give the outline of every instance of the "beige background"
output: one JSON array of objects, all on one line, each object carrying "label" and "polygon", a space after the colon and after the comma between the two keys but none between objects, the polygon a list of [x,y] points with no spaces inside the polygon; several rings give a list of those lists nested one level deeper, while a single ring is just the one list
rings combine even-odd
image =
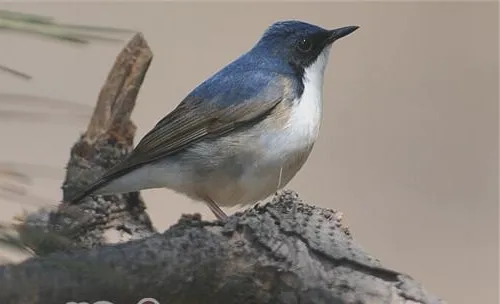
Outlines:
[{"label": "beige background", "polygon": [[[305,201],[318,205],[342,210],[357,240],[369,251],[389,266],[411,274],[433,292],[456,304],[497,303],[498,237],[497,225],[498,153],[498,8],[497,4],[449,3],[361,3],[286,4],[181,4],[177,3],[1,4],[0,8],[47,14],[66,21],[133,28],[143,32],[156,55],[142,89],[133,117],[141,137],[195,86],[218,69],[251,47],[270,23],[280,19],[297,18],[330,28],[358,24],[362,29],[335,44],[326,73],[324,93],[324,120],[319,140],[308,162],[288,187],[297,190]],[[82,48],[26,36],[2,33],[0,37],[0,61],[34,75],[33,81],[26,82],[0,73],[0,92],[37,94],[71,101],[91,107],[121,45],[93,44]],[[0,161],[50,166],[55,169],[18,167],[38,176],[29,193],[53,203],[61,198],[59,188],[70,147],[85,126],[87,117],[55,117],[51,122],[31,121],[2,117],[0,123],[1,152]],[[160,229],[166,229],[184,212],[199,212],[212,219],[206,207],[163,189],[143,192],[155,224]],[[1,219],[7,220],[30,205],[3,200]]]}]

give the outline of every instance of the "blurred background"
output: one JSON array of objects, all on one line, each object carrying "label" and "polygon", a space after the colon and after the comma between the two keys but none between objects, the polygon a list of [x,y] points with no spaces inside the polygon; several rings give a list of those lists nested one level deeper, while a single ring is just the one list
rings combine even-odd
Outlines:
[{"label": "blurred background", "polygon": [[[341,210],[356,240],[387,266],[410,274],[432,292],[454,304],[497,303],[498,277],[498,3],[445,3],[344,2],[340,3],[123,3],[1,3],[0,9],[51,16],[62,22],[127,28],[143,32],[154,53],[154,58],[140,93],[133,118],[138,127],[136,142],[199,83],[252,46],[270,23],[284,19],[299,19],[328,28],[359,24],[360,30],[335,44],[325,74],[323,123],[318,142],[304,168],[287,187],[296,190],[304,201],[316,205]],[[24,210],[33,210],[44,204],[56,204],[61,198],[60,188],[70,148],[86,126],[99,91],[116,56],[130,35],[121,43],[106,41],[81,45],[57,42],[12,31],[0,33],[0,63],[31,75],[31,81],[0,72],[0,170],[12,172],[0,179],[11,190],[2,192],[0,221],[9,221]],[[184,213],[200,212],[208,219],[214,218],[206,207],[165,189],[142,191],[155,227],[165,230]],[[28,188],[16,188],[11,181],[24,179],[18,173],[30,176]],[[19,261],[24,256],[3,250],[8,259]],[[36,107],[41,116],[18,111],[20,107],[29,112]]]}]

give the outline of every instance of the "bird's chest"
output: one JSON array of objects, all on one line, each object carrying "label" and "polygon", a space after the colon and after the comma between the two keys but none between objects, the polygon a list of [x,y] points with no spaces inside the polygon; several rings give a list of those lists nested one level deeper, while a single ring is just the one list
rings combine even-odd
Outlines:
[{"label": "bird's chest", "polygon": [[[239,186],[237,188],[242,190],[237,200],[239,203],[244,204],[263,199],[278,190],[286,186],[304,164],[308,158],[318,135],[321,118],[321,95],[315,95],[313,96],[303,96],[308,98],[294,101],[297,102],[291,109],[287,119],[282,128],[269,128],[268,131],[260,136],[260,141],[256,146],[254,161],[244,170],[239,178],[233,181]],[[277,125],[281,122],[275,122]]]},{"label": "bird's chest", "polygon": [[269,129],[273,129],[266,138],[269,148],[270,157],[277,160],[285,161],[291,158],[295,158],[304,153],[309,153],[318,136],[322,117],[322,91],[320,85],[306,84],[302,95],[298,98],[288,103],[282,104],[280,109],[277,109],[280,113],[275,120],[275,129],[271,125]]},{"label": "bird's chest", "polygon": [[273,119],[266,128],[267,132],[261,136],[260,147],[260,155],[255,161],[253,170],[249,170],[244,174],[243,179],[249,181],[257,187],[269,187],[268,191],[262,192],[272,192],[286,185],[296,174],[306,161],[318,136],[321,120],[321,116],[322,98],[320,90],[304,91],[300,99],[295,100],[290,104],[284,104],[275,111],[282,111],[284,114],[273,115]]}]

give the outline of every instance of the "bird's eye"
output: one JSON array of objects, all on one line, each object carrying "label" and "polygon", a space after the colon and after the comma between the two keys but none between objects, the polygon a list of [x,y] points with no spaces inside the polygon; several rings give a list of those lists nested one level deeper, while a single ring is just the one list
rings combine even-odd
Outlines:
[{"label": "bird's eye", "polygon": [[304,38],[300,40],[297,46],[299,50],[299,51],[304,52],[309,52],[312,48],[312,43],[309,39],[305,38]]}]

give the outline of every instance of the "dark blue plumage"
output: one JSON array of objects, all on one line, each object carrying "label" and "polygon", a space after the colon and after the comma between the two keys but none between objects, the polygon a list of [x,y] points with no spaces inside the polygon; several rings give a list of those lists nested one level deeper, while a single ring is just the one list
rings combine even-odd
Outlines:
[{"label": "dark blue plumage", "polygon": [[[283,21],[274,24],[266,30],[262,38],[256,43],[254,47],[219,71],[201,84],[191,92],[190,97],[202,97],[204,101],[213,102],[225,106],[249,99],[254,97],[270,84],[277,76],[289,77],[293,83],[293,90],[299,98],[303,90],[303,66],[297,64],[298,58],[304,58],[303,54],[298,54],[293,47],[301,37],[311,36],[316,39],[323,40],[330,35],[329,31],[320,27],[299,21]],[[324,48],[318,45],[318,53]],[[314,59],[318,54],[313,54]],[[213,100],[217,96],[221,97]]]},{"label": "dark blue plumage", "polygon": [[[213,104],[222,107],[234,105],[239,102],[244,102],[248,100],[253,100],[256,102],[265,102],[279,98],[282,88],[280,88],[282,84],[278,82],[280,76],[287,77],[293,82],[294,86],[292,90],[298,93],[298,89],[302,84],[300,80],[288,74],[281,73],[271,69],[265,70],[259,69],[255,69],[251,64],[247,64],[245,57],[235,61],[231,69],[223,69],[208,80],[199,85],[196,89],[191,92],[185,100],[185,102],[203,103],[205,107]],[[263,92],[267,92],[267,96],[262,96]],[[271,86],[276,86],[273,88],[268,88]],[[234,73],[235,70],[239,72]],[[262,98],[255,98],[258,96]]]}]

